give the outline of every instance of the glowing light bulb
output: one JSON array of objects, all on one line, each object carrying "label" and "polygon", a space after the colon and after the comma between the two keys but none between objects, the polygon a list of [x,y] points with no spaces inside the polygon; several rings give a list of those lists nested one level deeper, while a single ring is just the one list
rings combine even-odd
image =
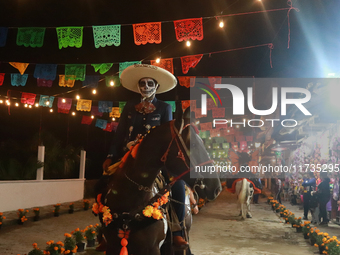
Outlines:
[{"label": "glowing light bulb", "polygon": [[76,113],[74,112],[72,112],[72,114],[74,117]]},{"label": "glowing light bulb", "polygon": [[92,93],[95,94],[97,93],[96,89],[93,89]]},{"label": "glowing light bulb", "polygon": [[35,107],[39,107],[39,104],[37,103],[36,102]]},{"label": "glowing light bulb", "polygon": [[219,26],[221,28],[225,27],[224,26],[224,22],[222,21],[220,21]]},{"label": "glowing light bulb", "polygon": [[0,100],[1,105],[3,102],[3,100]]},{"label": "glowing light bulb", "polygon": [[112,121],[115,121],[115,118],[113,116]]},{"label": "glowing light bulb", "polygon": [[110,82],[110,86],[114,86],[114,81],[112,79]]},{"label": "glowing light bulb", "polygon": [[8,107],[10,104],[10,102],[8,100],[7,103]]},{"label": "glowing light bulb", "polygon": [[26,104],[23,106],[27,108],[29,106]]},{"label": "glowing light bulb", "polygon": [[66,101],[66,99],[62,99],[62,103],[65,103]]},{"label": "glowing light bulb", "polygon": [[160,62],[160,58],[157,58],[156,61],[156,63],[159,63]]},{"label": "glowing light bulb", "polygon": [[186,46],[189,47],[191,46],[191,42],[190,41],[186,41]]},{"label": "glowing light bulb", "polygon": [[51,114],[53,111],[53,109],[50,109]]},{"label": "glowing light bulb", "polygon": [[236,128],[239,128],[239,125],[236,125]]},{"label": "glowing light bulb", "polygon": [[48,101],[46,101],[45,104],[48,105],[51,103]]},{"label": "glowing light bulb", "polygon": [[20,105],[17,103],[15,103],[15,106],[18,107]]},{"label": "glowing light bulb", "polygon": [[32,105],[28,105],[29,108],[32,108]]},{"label": "glowing light bulb", "polygon": [[94,119],[94,115],[91,115],[91,119]]},{"label": "glowing light bulb", "polygon": [[79,100],[80,98],[79,94],[78,96],[77,94],[76,99]]}]

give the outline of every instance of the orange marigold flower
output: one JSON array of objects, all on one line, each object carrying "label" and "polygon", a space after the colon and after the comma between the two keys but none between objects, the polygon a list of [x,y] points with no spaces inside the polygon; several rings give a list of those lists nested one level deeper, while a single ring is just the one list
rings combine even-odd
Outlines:
[{"label": "orange marigold flower", "polygon": [[153,211],[152,217],[157,220],[164,218],[163,217],[163,215],[161,211],[157,209]]},{"label": "orange marigold flower", "polygon": [[154,207],[153,207],[149,205],[148,207],[147,205],[143,211],[143,215],[147,217],[151,217],[153,213],[154,209]]},{"label": "orange marigold flower", "polygon": [[58,247],[56,247],[52,248],[56,251],[58,250]]}]

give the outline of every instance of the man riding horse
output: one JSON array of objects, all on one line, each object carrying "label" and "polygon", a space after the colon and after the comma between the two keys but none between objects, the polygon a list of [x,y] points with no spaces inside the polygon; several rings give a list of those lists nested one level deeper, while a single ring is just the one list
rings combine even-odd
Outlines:
[{"label": "man riding horse", "polygon": [[[112,168],[112,164],[118,162],[130,148],[138,141],[140,137],[144,135],[152,128],[172,120],[172,110],[170,105],[156,98],[154,95],[166,92],[176,87],[177,81],[174,75],[164,69],[155,66],[143,64],[138,64],[129,67],[124,70],[121,75],[121,85],[127,89],[140,94],[140,99],[128,101],[124,108],[120,118],[116,133],[107,158],[103,164],[104,175],[109,175]],[[174,204],[174,209],[179,221],[183,223],[185,215],[185,181],[179,180],[171,188],[172,194],[172,198],[179,202]],[[173,241],[175,246],[183,247],[189,245],[182,236],[182,230],[173,232]],[[102,251],[106,243],[101,243],[97,248]],[[162,169],[165,180],[168,176],[165,169]]]}]

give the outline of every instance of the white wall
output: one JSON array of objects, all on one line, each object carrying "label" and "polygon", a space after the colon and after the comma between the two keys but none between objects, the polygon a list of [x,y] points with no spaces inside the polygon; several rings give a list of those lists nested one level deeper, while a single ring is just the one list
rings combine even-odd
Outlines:
[{"label": "white wall", "polygon": [[71,202],[83,199],[84,195],[84,185],[85,179],[63,179],[59,180],[37,180],[27,181],[29,180],[21,181],[0,181],[0,212],[3,212],[21,209],[43,206],[59,203]]}]

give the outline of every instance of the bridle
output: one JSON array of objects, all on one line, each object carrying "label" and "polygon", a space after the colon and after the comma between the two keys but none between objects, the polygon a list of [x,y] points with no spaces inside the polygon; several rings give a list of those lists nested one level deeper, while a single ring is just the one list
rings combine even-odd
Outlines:
[{"label": "bridle", "polygon": [[[189,167],[186,161],[185,155],[189,160],[191,165],[196,166],[203,166],[214,162],[213,160],[209,160],[196,165],[196,163],[194,159],[190,159],[189,154],[190,153],[181,135],[184,129],[191,126],[188,124],[184,127],[181,126],[181,128],[179,131],[174,124],[175,120],[174,120],[170,122],[170,127],[172,138],[166,151],[160,160],[165,164],[167,160],[167,158],[172,144],[175,140],[177,147],[178,151],[178,155],[177,157],[181,159],[184,163],[187,169],[186,171],[175,177],[173,179],[170,184],[171,187],[176,181],[180,179],[185,175],[190,172],[193,168]],[[204,179],[202,175],[199,174],[200,178],[196,178],[194,186],[198,186],[196,184],[200,181],[201,181],[201,185],[199,186],[202,186],[202,180]],[[184,154],[181,148],[181,145],[184,151],[186,153]]]}]

